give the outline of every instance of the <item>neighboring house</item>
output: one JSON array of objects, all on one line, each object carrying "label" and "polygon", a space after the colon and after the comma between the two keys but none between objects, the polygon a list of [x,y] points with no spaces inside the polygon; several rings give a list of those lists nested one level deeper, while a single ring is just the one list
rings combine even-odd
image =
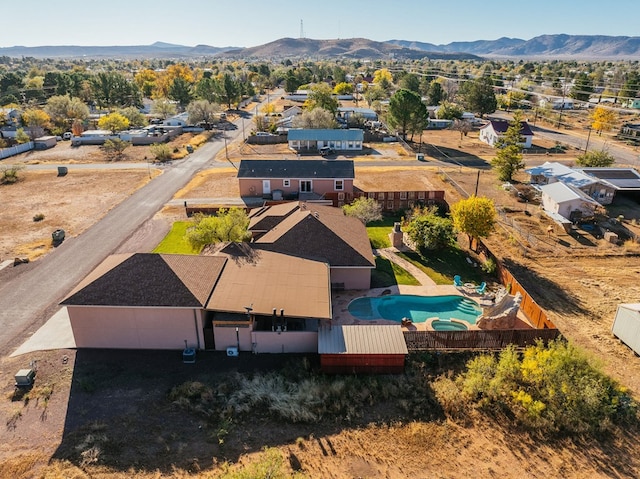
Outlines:
[{"label": "neighboring house", "polygon": [[638,355],[640,355],[640,303],[628,303],[618,305],[612,328],[612,333],[633,350]]},{"label": "neighboring house", "polygon": [[568,222],[572,222],[582,217],[588,217],[593,215],[600,204],[594,200],[579,189],[561,182],[554,182],[540,187],[541,195],[541,201],[544,211],[555,221],[565,226]]},{"label": "neighboring house", "polygon": [[170,118],[165,119],[161,124],[168,126],[177,126],[184,127],[188,125],[188,112],[183,112]]},{"label": "neighboring house", "polygon": [[627,108],[638,109],[640,109],[640,98],[633,98],[635,99],[630,99],[625,102],[624,102],[623,106]]},{"label": "neighboring house", "polygon": [[373,110],[368,108],[350,107],[339,107],[338,110],[337,116],[347,121],[348,122],[353,115],[359,115],[368,121],[378,121],[378,114]]},{"label": "neighboring house", "polygon": [[16,127],[20,125],[20,122],[22,111],[15,108],[0,108],[0,120],[6,120],[7,125]]},{"label": "neighboring house", "polygon": [[541,107],[549,107],[555,110],[570,110],[574,109],[575,105],[573,100],[565,98],[563,99],[542,99],[539,103]]},{"label": "neighboring house", "polygon": [[375,261],[365,227],[358,219],[344,215],[342,209],[308,203],[299,202],[291,206],[270,206],[251,210],[249,230],[255,235],[251,244],[257,249],[325,262],[330,265],[331,287],[339,289],[370,289],[371,270],[375,268]]},{"label": "neighboring house", "polygon": [[213,256],[177,255],[142,253],[110,256],[81,282],[61,303],[67,308],[77,348],[156,349],[181,349],[187,345],[197,349],[224,350],[235,348],[242,351],[265,352],[317,352],[317,334],[320,321],[331,320],[331,295],[329,285],[329,271],[326,263],[267,251],[257,251],[247,244],[229,244]]},{"label": "neighboring house", "polygon": [[288,132],[288,139],[289,147],[297,151],[316,151],[323,147],[328,147],[335,150],[352,151],[360,151],[363,147],[364,133],[362,129],[290,129]]},{"label": "neighboring house", "polygon": [[627,123],[621,127],[619,136],[625,139],[632,139],[636,141],[640,140],[640,124],[636,123],[637,124]]},{"label": "neighboring house", "polygon": [[71,140],[72,145],[76,146],[88,144],[91,145],[102,145],[107,140],[111,138],[117,138],[117,135],[113,135],[111,131],[107,130],[88,130],[83,132],[78,136],[73,136]]},{"label": "neighboring house", "polygon": [[237,175],[241,197],[261,197],[275,200],[290,199],[312,200],[316,199],[329,199],[338,207],[338,201],[349,201],[352,197],[355,172],[353,160],[241,160]]},{"label": "neighboring house", "polygon": [[[511,124],[506,120],[490,120],[487,124],[481,127],[479,133],[479,139],[493,147],[496,143],[505,133]],[[531,148],[532,144],[533,134],[527,122],[523,121],[522,120],[520,133],[524,140],[520,145],[524,148]]]},{"label": "neighboring house", "polygon": [[292,118],[301,114],[302,114],[302,108],[298,106],[291,106],[283,111],[281,114],[282,119],[288,118]]},{"label": "neighboring house", "polygon": [[444,129],[449,128],[453,124],[453,120],[445,119],[433,119],[429,118],[428,121],[426,128],[429,129]]}]

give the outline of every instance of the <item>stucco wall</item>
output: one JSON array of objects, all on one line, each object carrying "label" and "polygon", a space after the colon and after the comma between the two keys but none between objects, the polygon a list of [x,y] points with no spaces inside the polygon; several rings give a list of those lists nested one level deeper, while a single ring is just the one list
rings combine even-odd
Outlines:
[{"label": "stucco wall", "polygon": [[279,333],[259,331],[252,333],[252,339],[255,344],[255,353],[317,353],[318,349],[318,333],[311,331],[287,331]]},{"label": "stucco wall", "polygon": [[215,350],[224,351],[229,347],[237,347],[239,338],[239,351],[251,351],[252,347],[251,328],[247,326],[244,327],[240,326],[236,335],[236,325],[226,326],[222,326],[214,324],[214,336]]},{"label": "stucco wall", "polygon": [[339,283],[344,283],[344,289],[350,290],[351,289],[369,289],[371,282],[371,268],[348,268],[332,267],[330,271],[331,282],[332,284]]},{"label": "stucco wall", "polygon": [[[243,178],[239,180],[240,196],[263,196],[263,179]],[[281,190],[286,195],[292,193],[298,193],[300,190],[300,179],[289,178],[289,186],[284,186],[283,179],[273,178],[270,181],[270,189],[272,193],[275,190]],[[312,192],[322,194],[336,192],[334,179],[312,179]],[[353,179],[343,179],[343,192],[353,192]]]},{"label": "stucco wall", "polygon": [[190,347],[204,347],[201,335],[202,321],[200,310],[195,312],[194,320],[194,309],[92,307],[82,306],[68,306],[68,312],[77,348],[152,349],[183,349],[185,339]]}]

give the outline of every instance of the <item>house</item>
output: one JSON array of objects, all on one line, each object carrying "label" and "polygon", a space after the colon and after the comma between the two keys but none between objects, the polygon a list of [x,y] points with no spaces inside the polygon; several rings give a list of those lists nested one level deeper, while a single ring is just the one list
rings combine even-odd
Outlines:
[{"label": "house", "polygon": [[13,126],[15,127],[20,125],[20,121],[22,113],[21,110],[14,108],[0,108],[0,124],[4,120],[8,126]]},{"label": "house", "polygon": [[180,349],[187,345],[196,349],[225,350],[232,348],[242,351],[265,352],[316,352],[319,322],[331,320],[331,297],[329,285],[329,270],[326,263],[267,251],[256,251],[247,243],[227,245],[212,256],[176,255],[141,253],[110,256],[84,279],[62,302],[67,308],[76,344],[79,348],[152,349]]},{"label": "house", "polygon": [[612,328],[612,333],[624,343],[628,346],[638,355],[640,355],[640,303],[628,303],[618,305]]},{"label": "house", "polygon": [[275,200],[290,199],[312,200],[329,199],[337,206],[340,201],[349,201],[352,197],[355,172],[353,160],[241,160],[237,175],[241,197],[261,197]]},{"label": "house", "polygon": [[565,98],[560,99],[559,97],[554,99],[542,99],[539,103],[541,107],[549,107],[555,110],[570,110],[574,109],[574,100]]},{"label": "house", "polygon": [[165,119],[161,124],[168,126],[174,126],[184,127],[188,125],[189,116],[187,112],[183,112],[170,118]]},{"label": "house", "polygon": [[371,270],[375,268],[375,262],[365,226],[356,218],[344,215],[342,209],[328,206],[299,202],[294,207],[277,205],[251,210],[249,230],[255,235],[252,244],[258,250],[271,251],[293,256],[321,261],[329,264],[331,284],[334,289],[366,289],[370,288]]},{"label": "house", "polygon": [[544,211],[555,221],[560,223],[566,226],[567,221],[572,222],[584,216],[593,216],[600,203],[591,198],[578,188],[561,182],[554,182],[540,187],[541,195],[541,201]]},{"label": "house", "polygon": [[358,115],[368,121],[378,121],[378,114],[373,110],[368,108],[350,107],[339,107],[337,115],[338,117],[344,119],[347,123],[354,115]]},{"label": "house", "polygon": [[429,118],[427,124],[426,129],[444,129],[449,128],[453,124],[453,120],[445,119],[433,119]]},{"label": "house", "polygon": [[[491,146],[495,146],[496,142],[503,136],[511,124],[506,120],[496,120],[492,119],[485,125],[480,128],[479,139]],[[532,144],[533,134],[527,122],[523,121],[522,120],[521,125],[520,133],[524,140],[520,145],[524,148],[531,148]]]},{"label": "house", "polygon": [[291,106],[282,111],[282,115],[281,113],[282,118],[291,118],[299,115],[302,114],[302,108],[298,106]]},{"label": "house", "polygon": [[622,104],[627,108],[636,109],[640,109],[640,98],[632,98],[634,99],[629,99],[625,102]]},{"label": "house", "polygon": [[629,139],[635,141],[640,141],[640,123],[625,123],[621,128],[618,136],[623,139]]},{"label": "house", "polygon": [[403,333],[400,325],[328,325],[321,328],[318,335],[318,352],[320,356],[321,370],[325,373],[349,374],[376,373],[394,374],[403,372],[406,356],[408,352]]},{"label": "house", "polygon": [[289,148],[300,152],[305,151],[316,151],[323,147],[328,147],[335,150],[354,151],[360,151],[363,147],[364,133],[362,129],[290,129],[288,132],[288,138]]}]

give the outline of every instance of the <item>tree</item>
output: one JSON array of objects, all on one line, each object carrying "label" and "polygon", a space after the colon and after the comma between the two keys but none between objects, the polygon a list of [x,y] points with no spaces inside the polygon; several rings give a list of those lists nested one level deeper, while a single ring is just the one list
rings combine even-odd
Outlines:
[{"label": "tree", "polygon": [[409,74],[404,75],[399,82],[399,87],[407,90],[415,92],[419,94],[420,92],[420,80],[417,75],[411,73],[407,73]]},{"label": "tree", "polygon": [[392,128],[397,129],[405,138],[407,133],[421,133],[425,126],[428,118],[426,106],[422,103],[421,98],[417,93],[404,89],[400,89],[390,98],[388,115],[387,119],[389,124]]},{"label": "tree", "polygon": [[453,223],[450,218],[444,218],[438,215],[436,207],[424,208],[417,207],[413,211],[406,230],[408,235],[416,246],[421,249],[433,250],[447,247],[453,243],[455,238]]},{"label": "tree", "polygon": [[592,121],[591,128],[595,130],[600,134],[604,131],[608,131],[612,129],[615,124],[618,120],[618,115],[615,110],[601,106],[597,106],[593,111],[591,115]]},{"label": "tree", "polygon": [[19,172],[26,167],[23,165],[5,165],[0,168],[0,184],[13,184],[19,181]]},{"label": "tree", "polygon": [[187,228],[186,234],[186,238],[193,248],[200,250],[206,245],[224,242],[239,242],[248,241],[252,235],[248,232],[249,221],[249,217],[243,208],[233,207],[228,209],[220,209],[217,214],[210,216],[199,214],[194,215],[191,226]]},{"label": "tree", "polygon": [[437,108],[436,115],[438,119],[445,119],[452,120],[461,119],[463,113],[463,109],[453,103],[444,100],[438,109]]},{"label": "tree", "polygon": [[627,76],[623,86],[619,94],[621,98],[629,99],[633,99],[637,97],[640,89],[640,73],[635,71],[631,71]]},{"label": "tree", "polygon": [[381,206],[374,198],[359,197],[350,204],[342,206],[345,215],[358,218],[365,225],[373,221],[376,221],[382,219],[382,211]]},{"label": "tree", "polygon": [[433,79],[429,85],[427,96],[427,101],[428,105],[432,105],[434,106],[438,105],[443,101],[444,97],[444,92],[441,83]]},{"label": "tree", "polygon": [[94,97],[99,106],[104,108],[111,107],[140,106],[142,102],[142,95],[136,84],[127,80],[121,73],[113,72],[101,72],[90,78],[90,82]]},{"label": "tree", "polygon": [[322,108],[329,111],[333,115],[335,115],[338,109],[338,100],[333,96],[333,92],[330,86],[325,83],[320,83],[311,87],[311,91],[309,92],[308,99],[305,101],[304,106],[307,110],[312,110],[316,108]]},{"label": "tree", "polygon": [[50,118],[48,114],[43,110],[33,108],[25,111],[22,115],[22,121],[26,126],[25,132],[26,132],[31,140],[33,140],[43,135],[45,130],[49,126]]},{"label": "tree", "polygon": [[135,74],[134,81],[143,94],[145,98],[150,98],[155,87],[155,83],[157,78],[157,75],[155,71],[150,69],[144,69]]},{"label": "tree", "polygon": [[367,88],[364,94],[365,99],[370,107],[375,102],[384,100],[388,98],[387,92],[378,85],[374,85]]},{"label": "tree", "polygon": [[102,147],[106,154],[109,159],[113,161],[117,161],[123,157],[124,152],[131,144],[130,142],[124,141],[119,138],[115,138],[106,140]]},{"label": "tree", "polygon": [[190,103],[187,108],[187,112],[189,117],[189,122],[192,124],[196,124],[201,122],[212,123],[219,114],[221,109],[219,105],[206,100],[197,100]]},{"label": "tree", "polygon": [[460,133],[460,141],[462,142],[464,136],[467,136],[470,131],[471,131],[472,127],[471,123],[468,121],[459,119],[455,119],[452,125],[451,129]]},{"label": "tree", "polygon": [[239,102],[241,95],[241,88],[239,83],[230,73],[224,73],[221,79],[217,83],[217,89],[216,87],[218,102],[227,105],[227,109],[231,109],[233,103]]},{"label": "tree", "polygon": [[344,82],[342,82],[337,84],[334,88],[334,92],[338,95],[346,95],[353,94],[354,90],[354,85],[350,83]]},{"label": "tree", "polygon": [[382,68],[374,72],[373,82],[381,88],[386,91],[390,89],[393,84],[393,77],[390,71],[386,68]]},{"label": "tree", "polygon": [[98,127],[101,129],[108,130],[115,134],[120,131],[128,129],[129,125],[129,120],[124,116],[117,112],[115,112],[104,116],[99,119],[98,123]]},{"label": "tree", "polygon": [[154,101],[152,105],[151,111],[152,113],[160,116],[161,118],[166,119],[176,114],[177,110],[175,103],[166,98],[161,98]]},{"label": "tree", "polygon": [[293,70],[289,69],[286,74],[285,79],[285,91],[292,94],[298,89],[301,83],[300,83]]},{"label": "tree", "polygon": [[157,161],[162,163],[168,161],[172,159],[172,151],[169,145],[165,143],[155,143],[150,146],[150,151],[154,156]]},{"label": "tree", "polygon": [[334,116],[331,112],[323,108],[316,108],[310,111],[305,111],[300,115],[293,118],[292,125],[294,128],[317,129],[334,129],[338,126]]},{"label": "tree", "polygon": [[504,135],[499,138],[495,145],[497,150],[496,156],[491,161],[491,166],[497,170],[500,181],[511,181],[515,173],[524,168],[523,156],[521,150],[524,139],[521,134],[522,124],[521,113],[517,112],[510,123]]},{"label": "tree", "polygon": [[135,107],[127,107],[118,111],[120,114],[129,120],[129,127],[145,127],[148,123],[146,116],[142,113],[141,113],[139,109]]},{"label": "tree", "polygon": [[482,77],[476,80],[470,80],[463,83],[459,90],[459,94],[462,99],[462,103],[466,109],[477,114],[482,118],[486,114],[495,112],[497,107],[497,101],[492,80],[488,77]]},{"label": "tree", "polygon": [[468,236],[470,245],[474,244],[472,240],[486,237],[493,231],[496,220],[496,210],[493,202],[490,198],[472,196],[459,201],[451,206],[450,214],[455,228]]},{"label": "tree", "polygon": [[579,166],[586,167],[607,167],[612,166],[615,162],[615,158],[608,152],[603,149],[598,151],[590,151],[578,156],[576,162]]},{"label": "tree", "polygon": [[168,92],[168,97],[178,102],[183,108],[190,103],[193,96],[191,84],[186,80],[182,77],[178,76],[179,77],[174,78],[173,82],[170,84]]},{"label": "tree", "polygon": [[27,134],[23,128],[18,128],[16,132],[16,136],[15,138],[17,143],[19,144],[23,144],[28,142],[32,140],[31,139],[29,135]]},{"label": "tree", "polygon": [[569,93],[569,96],[574,99],[585,102],[589,100],[590,97],[594,90],[592,78],[587,74],[581,71],[574,79],[574,81]]}]

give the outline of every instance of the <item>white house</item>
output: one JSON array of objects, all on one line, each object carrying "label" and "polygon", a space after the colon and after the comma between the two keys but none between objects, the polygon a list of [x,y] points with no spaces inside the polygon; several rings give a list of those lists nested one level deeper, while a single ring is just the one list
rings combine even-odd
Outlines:
[{"label": "white house", "polygon": [[[491,119],[487,124],[480,128],[479,137],[480,140],[492,146],[503,136],[511,124],[506,120],[495,120]],[[528,123],[522,120],[520,133],[524,140],[520,145],[524,148],[530,148],[532,145],[533,133],[530,128]]]},{"label": "white house", "polygon": [[619,304],[616,313],[612,327],[612,333],[633,350],[635,353],[640,355],[640,303],[628,303],[626,304]]},{"label": "white house", "polygon": [[542,206],[545,212],[555,221],[561,223],[566,223],[567,220],[572,221],[575,217],[592,216],[599,204],[579,189],[561,182],[555,182],[540,187]]},{"label": "white house", "polygon": [[290,129],[288,132],[288,139],[289,147],[297,151],[304,151],[317,150],[323,147],[328,147],[335,150],[352,151],[362,150],[364,135],[363,130],[355,128],[353,129]]}]

